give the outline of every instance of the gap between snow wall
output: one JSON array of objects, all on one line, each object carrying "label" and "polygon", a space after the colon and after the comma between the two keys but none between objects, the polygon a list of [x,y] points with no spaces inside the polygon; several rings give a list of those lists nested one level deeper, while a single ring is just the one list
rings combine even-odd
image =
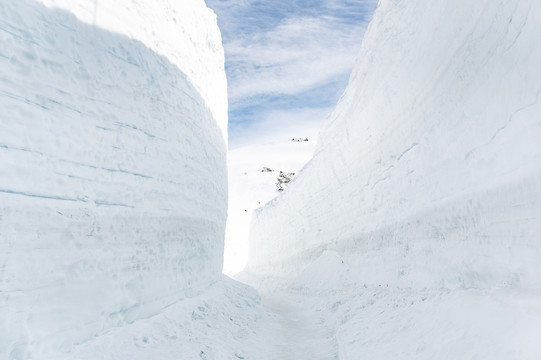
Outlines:
[{"label": "gap between snow wall", "polygon": [[227,204],[226,144],[227,110],[226,86],[221,39],[215,16],[201,0],[180,1],[41,1],[20,0],[0,2],[0,359],[53,358],[108,331],[153,315],[174,302],[202,291],[221,277],[224,232]]},{"label": "gap between snow wall", "polygon": [[385,283],[416,287],[479,287],[508,284],[527,286],[541,286],[541,145],[541,50],[541,2],[534,0],[484,1],[398,1],[382,0],[369,27],[347,89],[321,131],[315,156],[283,194],[255,213],[251,228],[251,246],[248,270],[262,279],[273,277],[289,281],[329,249],[344,255],[359,253],[362,271],[354,275],[363,283]]}]

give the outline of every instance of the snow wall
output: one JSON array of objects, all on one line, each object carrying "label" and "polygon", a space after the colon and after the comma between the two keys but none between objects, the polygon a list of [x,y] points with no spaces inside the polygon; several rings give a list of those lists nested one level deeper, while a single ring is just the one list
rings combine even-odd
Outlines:
[{"label": "snow wall", "polygon": [[314,157],[283,194],[255,213],[252,223],[249,271],[259,275],[291,279],[328,250],[343,255],[362,254],[362,271],[356,275],[365,283],[383,283],[417,287],[480,287],[498,284],[541,285],[541,79],[541,31],[541,2],[535,0],[431,1],[427,0],[401,1],[382,0],[367,31],[347,89],[322,129]]},{"label": "snow wall", "polygon": [[201,0],[177,1],[59,1],[0,0],[0,359],[50,359],[109,330],[155,314],[180,299],[195,295],[221,277],[227,198],[226,152],[227,100],[223,50],[215,16]]}]

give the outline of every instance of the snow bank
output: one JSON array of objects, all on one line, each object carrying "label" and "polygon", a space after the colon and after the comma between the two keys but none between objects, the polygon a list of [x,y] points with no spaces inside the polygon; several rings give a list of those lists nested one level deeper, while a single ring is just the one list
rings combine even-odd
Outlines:
[{"label": "snow bank", "polygon": [[226,155],[226,97],[222,47],[215,17],[200,0],[143,2],[121,1],[42,1],[66,9],[48,8],[34,1],[0,1],[0,359],[52,359],[103,335],[114,327],[121,327],[152,316],[180,299],[196,295],[221,278],[224,233],[227,204]]},{"label": "snow bank", "polygon": [[348,88],[322,130],[314,158],[283,194],[256,213],[251,230],[250,270],[256,274],[290,278],[299,273],[328,249],[343,254],[361,254],[358,278],[367,283],[390,283],[423,288],[488,287],[496,285],[541,286],[541,216],[541,127],[539,121],[541,113],[541,53],[537,45],[541,40],[541,3],[535,0],[491,1],[385,1],[381,2],[365,37]]},{"label": "snow bank", "polygon": [[541,31],[541,3],[535,0],[479,1],[382,0],[364,39],[349,86],[323,128],[313,159],[279,196],[253,215],[248,270],[239,276],[276,298],[292,299],[316,319],[316,331],[326,336],[300,338],[298,347],[310,349],[334,348],[328,358],[419,359],[536,359],[540,357],[541,311],[538,305],[541,282],[541,77]]},{"label": "snow bank", "polygon": [[81,21],[115,33],[122,34],[139,41],[158,54],[164,56],[174,65],[181,69],[206,103],[223,133],[224,139],[227,143],[227,86],[224,65],[224,54],[220,32],[217,26],[216,14],[200,0],[184,0],[180,1],[168,0],[143,1],[123,0],[108,1],[100,0],[36,0],[49,7],[63,9],[73,14]]}]

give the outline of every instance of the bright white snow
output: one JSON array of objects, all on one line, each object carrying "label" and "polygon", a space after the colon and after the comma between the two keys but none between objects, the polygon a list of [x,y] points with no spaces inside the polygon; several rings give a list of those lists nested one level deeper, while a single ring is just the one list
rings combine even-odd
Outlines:
[{"label": "bright white snow", "polygon": [[[139,2],[134,1],[0,0],[0,359],[360,359],[540,359],[541,326],[541,145],[541,67],[541,4],[538,0],[476,1],[382,0],[365,38],[348,88],[323,128],[312,160],[298,173],[315,149],[312,134],[290,133],[280,142],[236,149],[230,153],[229,206],[224,271],[235,275],[259,290],[259,295],[251,288],[221,275],[227,203],[226,144],[226,90],[222,48],[214,14],[200,0]],[[275,183],[280,170],[297,173],[278,198]],[[311,141],[290,141],[305,136]]]},{"label": "bright white snow", "polygon": [[63,9],[73,14],[81,21],[112,32],[121,34],[139,41],[156,53],[163,56],[182,71],[204,100],[213,115],[227,143],[227,95],[227,86],[224,68],[224,55],[220,32],[217,28],[216,15],[200,0],[184,0],[180,1],[164,0],[143,1],[123,0],[108,1],[88,0],[36,0],[51,8]]},{"label": "bright white snow", "polygon": [[[303,309],[319,315],[319,327],[330,330],[334,351],[329,358],[418,359],[536,359],[541,357],[541,315],[539,292],[541,285],[541,125],[541,49],[541,3],[535,0],[493,1],[382,1],[366,34],[348,89],[323,127],[313,159],[284,193],[253,214],[248,270],[239,276],[274,298],[297,301]],[[308,349],[327,343],[316,336],[303,342]]]},{"label": "bright white snow", "polygon": [[260,145],[250,145],[229,151],[228,156],[229,184],[229,200],[224,253],[224,274],[232,276],[244,269],[248,260],[250,222],[252,218],[253,211],[261,207],[280,193],[277,189],[276,184],[280,171],[298,173],[301,169],[312,156],[315,146],[315,141],[310,139],[301,142],[293,141],[284,134],[285,139],[281,141],[275,141]]},{"label": "bright white snow", "polygon": [[[395,249],[405,261],[393,262],[395,278],[406,283],[431,285],[435,279],[459,285],[514,283],[539,285],[541,247],[536,242],[541,231],[539,181],[541,171],[538,116],[540,112],[541,71],[538,65],[541,53],[534,45],[539,40],[540,2],[521,0],[494,5],[489,1],[448,5],[424,1],[404,2],[382,1],[366,35],[349,87],[322,130],[314,158],[284,193],[257,214],[251,237],[257,250],[249,259],[253,271],[289,274],[299,272],[329,248],[354,250],[364,252]],[[422,269],[415,268],[410,260],[422,258]],[[434,271],[444,278],[434,277]]]},{"label": "bright white snow", "polygon": [[[83,1],[62,3],[79,16],[82,7],[103,6],[103,13],[98,8],[96,26],[81,21],[69,12],[54,7],[48,8],[35,1],[0,1],[0,359],[47,359],[76,356],[83,358],[126,358],[140,346],[158,347],[152,341],[157,334],[149,334],[147,343],[142,333],[120,344],[116,341],[127,336],[121,329],[132,329],[144,319],[153,319],[154,326],[165,326],[164,309],[181,307],[180,300],[198,295],[221,279],[227,198],[226,147],[224,139],[226,94],[222,47],[215,17],[199,0],[180,2],[145,2],[142,7],[126,2],[105,2]],[[110,338],[118,348],[84,354],[81,349],[94,348]],[[184,342],[187,336],[202,337],[202,332],[178,331]],[[191,9],[187,14],[174,15],[185,7]],[[147,23],[140,19],[154,14]],[[185,358],[199,358],[198,352]],[[204,78],[215,75],[211,83]]]}]

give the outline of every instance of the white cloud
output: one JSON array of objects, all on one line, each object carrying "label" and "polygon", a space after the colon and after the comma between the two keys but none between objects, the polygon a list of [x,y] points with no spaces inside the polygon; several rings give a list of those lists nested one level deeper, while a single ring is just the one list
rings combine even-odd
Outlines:
[{"label": "white cloud", "polygon": [[327,115],[345,87],[359,49],[363,35],[377,0],[207,0],[207,4],[216,11],[224,42],[230,106],[229,131],[231,148],[249,143],[274,141],[280,138],[309,136],[314,137],[321,122]]},{"label": "white cloud", "polygon": [[338,76],[343,76],[351,71],[361,40],[366,23],[362,22],[352,25],[340,26],[340,20],[326,15],[318,18],[311,17],[287,18],[269,32],[254,34],[248,37],[233,40],[226,44],[226,54],[229,64],[230,98],[232,105],[245,98],[265,94],[298,94],[331,81]]}]

